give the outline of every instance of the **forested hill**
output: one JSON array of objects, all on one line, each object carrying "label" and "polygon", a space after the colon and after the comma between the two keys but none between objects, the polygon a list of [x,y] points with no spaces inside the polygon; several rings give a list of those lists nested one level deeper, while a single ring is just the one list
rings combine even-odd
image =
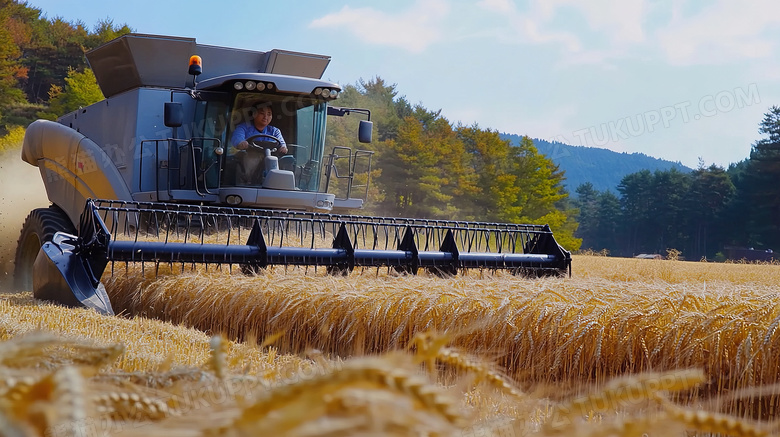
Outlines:
[{"label": "forested hill", "polygon": [[[564,182],[568,191],[573,195],[576,188],[583,183],[590,182],[596,190],[617,192],[616,188],[624,176],[646,169],[652,172],[659,170],[663,171],[675,168],[683,172],[691,172],[690,168],[683,166],[682,164],[656,158],[640,153],[621,153],[599,148],[580,146],[574,146],[558,142],[550,142],[538,139],[533,139],[535,145],[540,153],[545,155],[560,167],[565,173],[566,180]],[[512,145],[519,145],[523,137],[515,134],[501,134],[502,138],[512,141]]]}]

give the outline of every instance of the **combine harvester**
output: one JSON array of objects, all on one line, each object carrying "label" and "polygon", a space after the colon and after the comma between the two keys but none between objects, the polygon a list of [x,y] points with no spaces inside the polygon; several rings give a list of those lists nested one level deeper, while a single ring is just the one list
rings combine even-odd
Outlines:
[{"label": "combine harvester", "polygon": [[[557,244],[548,226],[373,217],[344,214],[362,208],[367,192],[372,152],[337,145],[325,154],[326,117],[362,114],[358,129],[359,142],[371,142],[372,126],[368,109],[330,107],[341,91],[339,85],[320,79],[331,58],[325,56],[277,50],[260,52],[202,45],[189,38],[132,34],[114,40],[86,53],[105,100],[62,116],[57,122],[38,120],[26,129],[22,159],[39,168],[52,206],[31,211],[23,226],[16,253],[15,282],[20,289],[33,289],[35,297],[114,314],[100,279],[110,262],[112,271],[116,262],[189,266],[195,264],[237,265],[249,273],[270,265],[323,266],[333,274],[344,274],[359,266],[386,267],[414,274],[420,269],[453,275],[462,269],[504,269],[528,275],[564,274],[570,268],[571,254]],[[280,158],[273,155],[281,144],[274,136],[258,135],[248,139],[251,147],[241,152],[230,151],[230,135],[258,104],[270,105],[275,116],[271,124],[281,130],[289,152]],[[330,185],[340,184],[347,196],[328,193]],[[262,169],[247,169],[250,162],[262,163]],[[236,177],[261,173],[261,179]]]}]

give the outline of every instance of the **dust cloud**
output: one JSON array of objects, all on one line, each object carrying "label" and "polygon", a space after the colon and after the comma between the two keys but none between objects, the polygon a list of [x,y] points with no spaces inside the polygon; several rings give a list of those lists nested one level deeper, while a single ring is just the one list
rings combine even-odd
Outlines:
[{"label": "dust cloud", "polygon": [[24,221],[31,210],[40,207],[47,207],[49,203],[38,168],[31,165],[21,160],[19,149],[0,153],[0,292],[11,290],[12,285],[13,265],[17,241]]}]

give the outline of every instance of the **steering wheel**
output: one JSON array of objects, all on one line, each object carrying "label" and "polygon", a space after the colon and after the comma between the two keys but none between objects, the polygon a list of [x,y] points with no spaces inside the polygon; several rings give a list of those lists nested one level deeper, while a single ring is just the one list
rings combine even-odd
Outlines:
[{"label": "steering wheel", "polygon": [[[274,151],[281,147],[281,141],[276,137],[271,135],[263,134],[256,134],[245,139],[250,146],[257,149],[263,150],[267,148]],[[271,147],[262,145],[257,143],[275,143],[275,145]],[[271,141],[261,141],[255,142],[261,138],[266,138]]]}]

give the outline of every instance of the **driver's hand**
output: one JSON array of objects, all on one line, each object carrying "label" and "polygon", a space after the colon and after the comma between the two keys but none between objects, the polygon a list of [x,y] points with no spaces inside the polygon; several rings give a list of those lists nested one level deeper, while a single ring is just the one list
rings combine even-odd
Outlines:
[{"label": "driver's hand", "polygon": [[286,146],[284,145],[283,145],[278,149],[281,154],[286,154],[288,150]]},{"label": "driver's hand", "polygon": [[248,142],[246,141],[242,141],[236,145],[236,148],[240,150],[246,150],[248,147]]}]

